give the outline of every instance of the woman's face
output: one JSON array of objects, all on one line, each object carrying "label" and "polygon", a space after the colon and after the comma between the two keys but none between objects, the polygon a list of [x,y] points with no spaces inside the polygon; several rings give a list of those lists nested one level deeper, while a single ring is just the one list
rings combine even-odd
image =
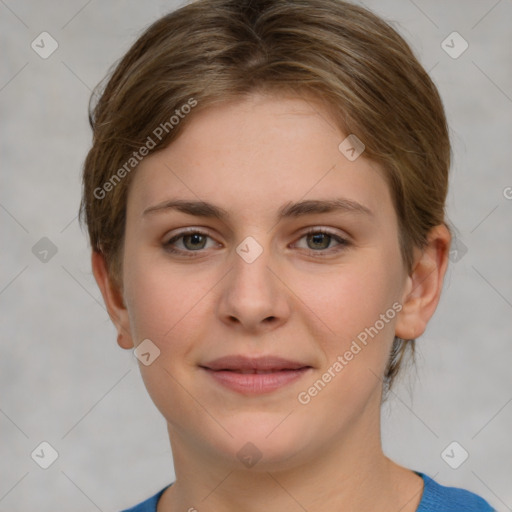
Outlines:
[{"label": "woman's face", "polygon": [[326,108],[319,103],[295,98],[254,95],[247,99],[198,111],[182,135],[167,148],[144,159],[135,173],[128,197],[123,272],[126,326],[136,347],[144,340],[141,372],[149,393],[168,423],[172,443],[219,461],[249,466],[259,459],[257,468],[290,467],[359,439],[359,446],[379,441],[378,432],[382,381],[408,279],[400,254],[397,221],[389,189],[378,166],[351,150],[349,141],[339,146],[348,134],[339,133]]}]

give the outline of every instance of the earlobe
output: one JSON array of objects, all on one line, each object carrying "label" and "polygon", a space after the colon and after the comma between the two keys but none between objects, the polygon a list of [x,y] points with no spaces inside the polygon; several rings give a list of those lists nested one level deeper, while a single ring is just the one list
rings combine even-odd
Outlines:
[{"label": "earlobe", "polygon": [[96,281],[101,292],[110,318],[114,324],[118,331],[117,343],[123,348],[128,349],[133,348],[134,344],[130,332],[130,327],[128,313],[121,293],[117,286],[115,286],[108,272],[104,255],[100,252],[92,250],[91,258],[92,270]]},{"label": "earlobe", "polygon": [[449,230],[445,225],[440,225],[433,228],[429,233],[426,246],[422,249],[416,249],[413,269],[407,280],[403,295],[402,308],[395,325],[395,335],[403,339],[415,339],[422,335],[439,302],[448,263],[449,248],[451,237]]}]

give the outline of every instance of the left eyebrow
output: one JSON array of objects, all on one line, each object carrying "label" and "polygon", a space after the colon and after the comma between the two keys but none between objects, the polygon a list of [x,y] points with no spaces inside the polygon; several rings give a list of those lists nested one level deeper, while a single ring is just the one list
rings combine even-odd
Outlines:
[{"label": "left eyebrow", "polygon": [[[306,200],[298,202],[291,202],[287,203],[280,208],[277,215],[277,221],[286,218],[295,218],[307,215],[323,213],[328,213],[337,211],[350,212],[372,216],[374,215],[370,209],[358,202],[344,198],[337,198],[326,200]],[[145,209],[142,214],[144,216],[151,213],[163,212],[171,210],[176,210],[194,216],[208,218],[216,218],[220,220],[226,220],[230,218],[230,213],[226,210],[209,202],[201,201],[179,200],[168,200]]]},{"label": "left eyebrow", "polygon": [[279,209],[278,220],[283,218],[298,217],[310,214],[328,213],[337,211],[350,212],[372,216],[373,216],[373,212],[370,209],[358,202],[344,198],[337,198],[329,200],[307,200],[293,203],[293,202],[288,203]]}]

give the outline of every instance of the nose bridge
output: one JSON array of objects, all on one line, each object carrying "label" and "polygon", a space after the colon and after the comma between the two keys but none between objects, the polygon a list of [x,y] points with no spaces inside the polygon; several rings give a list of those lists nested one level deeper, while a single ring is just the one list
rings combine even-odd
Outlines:
[{"label": "nose bridge", "polygon": [[233,268],[231,274],[231,279],[230,288],[238,300],[249,300],[255,304],[264,300],[269,300],[272,294],[271,289],[275,285],[271,281],[272,275],[268,268],[271,261],[271,254],[268,246],[264,248],[252,237],[247,238],[236,249],[236,253],[233,257]]}]

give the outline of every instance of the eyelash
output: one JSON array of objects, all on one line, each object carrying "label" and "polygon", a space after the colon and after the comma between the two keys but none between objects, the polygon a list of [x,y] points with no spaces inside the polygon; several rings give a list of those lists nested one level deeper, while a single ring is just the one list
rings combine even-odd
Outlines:
[{"label": "eyelash", "polygon": [[[170,253],[182,255],[186,257],[195,257],[195,253],[201,253],[205,249],[200,249],[195,251],[176,249],[171,245],[186,236],[197,235],[205,236],[211,238],[209,234],[192,228],[192,230],[184,231],[173,237],[163,244],[165,250]],[[338,246],[345,248],[349,247],[352,243],[348,240],[339,236],[328,230],[321,228],[312,228],[302,234],[299,240],[305,237],[318,234],[323,234],[332,238],[328,241],[334,240],[338,242]],[[330,249],[321,250],[305,249],[309,254],[321,257],[324,257],[331,254],[332,248]],[[337,250],[333,252],[338,252]]]}]

